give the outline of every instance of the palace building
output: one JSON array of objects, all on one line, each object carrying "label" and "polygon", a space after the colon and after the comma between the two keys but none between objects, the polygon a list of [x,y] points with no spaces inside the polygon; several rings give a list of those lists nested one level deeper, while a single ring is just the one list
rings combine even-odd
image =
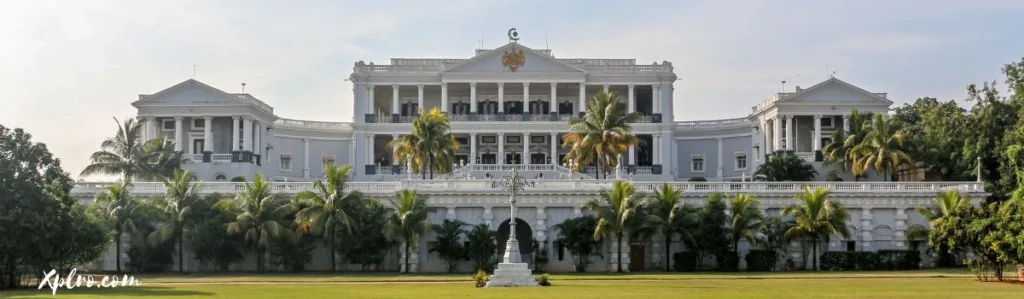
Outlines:
[{"label": "palace building", "polygon": [[[941,190],[956,188],[977,202],[987,195],[981,182],[884,182],[877,173],[859,181],[836,165],[824,165],[820,151],[834,131],[845,129],[850,110],[886,114],[892,102],[885,93],[865,90],[833,77],[813,86],[770,95],[764,100],[750,99],[751,111],[736,110],[737,118],[699,121],[676,120],[673,107],[690,99],[675,99],[676,76],[671,62],[640,63],[633,59],[557,58],[549,49],[533,49],[514,41],[495,49],[478,49],[470,57],[445,59],[393,58],[388,62],[355,62],[351,74],[353,120],[311,121],[280,117],[269,104],[247,93],[230,93],[191,79],[157,92],[139,95],[134,104],[138,118],[145,121],[145,138],[168,137],[191,161],[184,167],[205,183],[203,193],[233,194],[241,189],[237,180],[259,173],[273,180],[274,192],[293,194],[311,188],[311,182],[323,176],[325,165],[352,165],[352,187],[374,197],[389,197],[401,189],[414,189],[428,196],[432,223],[455,218],[471,224],[486,223],[503,233],[497,246],[501,252],[508,235],[509,196],[491,183],[513,168],[533,182],[518,198],[517,234],[530,236],[546,250],[549,271],[573,271],[572,257],[557,240],[557,223],[589,213],[582,205],[611,184],[612,177],[633,181],[643,193],[667,183],[684,189],[687,205],[700,206],[711,192],[754,194],[767,214],[778,215],[804,187],[828,186],[836,199],[850,209],[849,238],[832,237],[825,250],[925,249],[920,240],[906,240],[908,228],[929,225],[913,208],[931,205],[931,199]],[[631,148],[608,179],[597,179],[591,167],[578,172],[558,140],[568,132],[567,120],[584,112],[589,99],[602,90],[614,92],[630,111],[643,114],[632,130],[643,142]],[[388,142],[411,131],[411,123],[420,110],[437,108],[451,116],[451,129],[460,143],[453,172],[422,180],[421,174],[409,173],[405,162],[394,160]],[[631,270],[662,269],[666,245],[680,252],[681,242],[663,243],[661,236],[648,239],[630,240],[619,249],[607,237],[601,253],[588,271],[615,270],[618,254]],[[818,182],[764,182],[751,180],[754,170],[776,151],[788,151],[816,167]],[[435,236],[429,231],[413,247],[411,271],[444,272],[446,263],[428,250]],[[137,182],[133,192],[140,195],[160,195],[163,191],[161,183]],[[101,190],[103,183],[79,183],[74,192],[86,200]],[[330,269],[328,252],[319,248],[309,269]],[[793,243],[787,256],[796,262],[805,258],[799,244]],[[532,241],[519,238],[524,260],[531,261]],[[394,262],[385,266],[397,269],[401,250],[394,250]],[[845,182],[824,181],[830,172],[840,176]],[[98,266],[113,269],[113,255]],[[471,271],[468,261],[460,264],[460,271]],[[189,269],[199,270],[197,263],[189,263]],[[248,261],[237,269],[253,267]]]}]

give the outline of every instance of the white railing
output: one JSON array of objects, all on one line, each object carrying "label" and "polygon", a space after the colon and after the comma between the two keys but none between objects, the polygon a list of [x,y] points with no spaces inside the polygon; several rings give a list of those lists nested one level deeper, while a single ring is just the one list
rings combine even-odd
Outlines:
[{"label": "white railing", "polygon": [[[403,60],[398,64],[383,65],[357,64],[354,68],[354,73],[434,73],[439,72],[447,68],[461,64],[463,61],[450,59],[438,60],[417,59],[413,60]],[[570,63],[575,60],[569,60],[570,64],[591,71],[596,71],[622,73],[647,73],[672,72],[673,68],[671,64],[662,64],[636,65],[635,63],[623,64],[617,61],[628,61],[612,59],[613,60],[597,60],[600,61],[608,61],[608,64],[602,64],[588,60],[583,63]],[[422,62],[422,64],[412,64],[415,62]]]},{"label": "white railing", "polygon": [[273,123],[275,127],[285,128],[306,129],[340,131],[349,131],[353,130],[351,123],[337,122],[313,121],[300,120],[280,118]]},{"label": "white railing", "polygon": [[216,153],[211,155],[211,161],[214,162],[231,162],[232,160],[232,154],[228,153],[229,154],[216,154]]},{"label": "white railing", "polygon": [[796,152],[795,155],[799,158],[805,161],[810,162],[814,162],[815,160],[815,156],[816,156],[814,152]]},{"label": "white railing", "polygon": [[[955,189],[967,192],[984,192],[983,183],[976,182],[790,182],[633,182],[640,192],[652,192],[666,183],[687,192],[701,193],[720,192],[733,193],[737,192],[766,194],[795,193],[807,188],[825,187],[836,193],[917,193],[930,195],[943,190]],[[411,189],[429,193],[448,194],[467,192],[501,192],[500,188],[492,185],[492,180],[475,179],[453,180],[409,180],[382,182],[350,182],[347,187],[372,195],[390,195],[402,189]],[[613,180],[563,179],[540,179],[531,181],[535,183],[526,189],[526,193],[535,192],[590,192],[595,193],[610,188]],[[199,192],[206,194],[217,193],[228,194],[237,193],[244,190],[244,183],[234,182],[203,182]],[[312,189],[312,182],[272,182],[271,189],[274,193],[293,194]],[[135,182],[130,191],[137,195],[161,195],[166,190],[162,182]],[[79,182],[73,188],[72,193],[81,196],[93,195],[102,191],[111,183],[101,183]]]},{"label": "white railing", "polygon": [[720,120],[690,121],[676,122],[676,125],[684,128],[705,127],[730,126],[740,125],[749,123],[749,119],[745,118],[722,119]]},{"label": "white railing", "polygon": [[203,154],[185,154],[185,158],[193,162],[194,163],[202,163],[203,161]]}]

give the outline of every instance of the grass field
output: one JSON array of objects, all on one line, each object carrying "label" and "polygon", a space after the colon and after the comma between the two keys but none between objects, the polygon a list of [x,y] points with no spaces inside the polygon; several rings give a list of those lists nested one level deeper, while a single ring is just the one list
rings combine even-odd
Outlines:
[{"label": "grass field", "polygon": [[552,298],[734,298],[929,298],[1024,298],[1024,285],[976,282],[969,273],[962,271],[914,271],[910,272],[776,273],[749,273],[729,274],[707,273],[647,273],[620,275],[602,274],[568,275],[551,275],[552,287],[516,289],[476,289],[467,275],[322,274],[218,275],[168,275],[137,276],[143,286],[108,289],[59,289],[54,297],[49,290],[24,290],[0,293],[0,297],[11,298],[239,298],[253,299],[270,298]]}]

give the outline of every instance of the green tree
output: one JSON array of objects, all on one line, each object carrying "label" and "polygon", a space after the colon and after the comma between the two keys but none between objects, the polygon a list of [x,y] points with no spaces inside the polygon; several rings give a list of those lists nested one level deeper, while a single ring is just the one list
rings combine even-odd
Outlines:
[{"label": "green tree", "polygon": [[116,248],[116,271],[121,273],[122,235],[126,232],[130,233],[135,231],[135,224],[131,216],[134,210],[142,204],[130,195],[131,183],[125,181],[107,186],[106,190],[96,197],[97,207],[103,206],[104,211],[106,211],[107,217],[115,229],[115,236],[114,241]]},{"label": "green tree", "polygon": [[[644,204],[633,184],[628,182],[618,180],[612,183],[611,189],[607,191],[602,191],[598,197],[586,203],[585,207],[596,213],[598,218],[598,222],[595,228],[593,236],[595,240],[601,240],[603,236],[608,235],[614,237],[616,252],[620,252],[623,245],[623,237],[640,223],[634,217],[638,207]],[[622,272],[622,254],[617,255],[618,272]]]},{"label": "green tree", "polygon": [[[868,129],[866,126],[870,125],[870,120],[871,114],[862,114],[856,109],[852,109],[850,115],[843,120],[848,123],[847,130],[838,130],[832,135],[830,143],[825,145],[822,150],[824,158],[824,163],[827,165],[839,163],[847,170],[852,169],[855,161],[853,148],[861,143],[867,133]],[[861,174],[854,173],[856,178],[860,178]]]},{"label": "green tree", "polygon": [[632,134],[632,128],[631,124],[639,120],[643,116],[636,112],[629,113],[626,108],[626,104],[619,101],[614,93],[601,91],[587,104],[584,116],[571,118],[568,123],[570,132],[563,136],[563,147],[571,148],[565,158],[567,162],[574,160],[577,169],[593,163],[597,163],[597,172],[596,177],[603,172],[605,178],[612,167],[618,164],[619,157],[627,151],[629,147],[640,143],[640,139]]},{"label": "green tree", "polygon": [[384,261],[390,249],[396,244],[381,233],[385,230],[388,219],[388,210],[386,206],[374,199],[364,197],[362,199],[345,203],[343,209],[350,211],[349,216],[351,220],[350,230],[339,230],[336,244],[333,250],[350,263],[361,265],[364,272],[371,267],[378,270]]},{"label": "green tree", "polygon": [[352,222],[346,207],[351,204],[362,200],[362,193],[346,189],[346,183],[348,179],[351,167],[347,165],[339,167],[329,164],[325,170],[325,179],[319,179],[314,182],[312,191],[299,192],[295,197],[295,201],[300,205],[305,206],[296,214],[296,221],[310,228],[313,234],[323,236],[327,246],[330,250],[332,272],[336,270],[335,239],[339,225],[346,230],[351,232]]},{"label": "green tree", "polygon": [[226,224],[236,219],[238,215],[233,211],[217,209],[216,204],[224,198],[218,194],[211,194],[204,197],[199,201],[192,205],[190,221],[191,231],[186,241],[188,246],[197,260],[202,263],[211,263],[217,271],[228,271],[230,264],[244,260],[244,240],[241,235],[227,233]]},{"label": "green tree", "polygon": [[774,259],[770,264],[773,271],[778,259],[785,254],[786,247],[789,241],[789,240],[786,236],[786,231],[795,224],[793,223],[784,221],[779,217],[768,217],[763,220],[760,229],[760,237],[757,242],[760,247],[771,252]]},{"label": "green tree", "polygon": [[389,198],[390,206],[395,212],[389,217],[384,230],[384,234],[389,240],[396,241],[400,240],[405,241],[404,251],[405,253],[405,259],[404,263],[406,272],[410,272],[410,249],[411,245],[418,242],[418,237],[425,231],[431,227],[431,225],[427,218],[428,214],[428,210],[425,198],[421,196],[414,190],[405,189],[396,193],[396,198]]},{"label": "green tree", "polygon": [[270,192],[270,183],[260,174],[256,174],[252,181],[244,183],[244,190],[232,200],[221,201],[218,205],[222,208],[238,214],[235,221],[228,223],[227,232],[234,234],[241,233],[245,236],[245,240],[252,248],[256,256],[257,268],[260,272],[264,271],[264,252],[272,243],[273,239],[281,238],[289,234],[287,217],[296,209],[284,199]]},{"label": "green tree", "polygon": [[429,111],[421,110],[419,115],[413,120],[411,133],[404,135],[390,142],[389,147],[395,149],[393,158],[397,161],[404,161],[411,160],[413,169],[408,171],[419,171],[425,180],[429,171],[431,180],[435,171],[440,174],[446,174],[450,172],[455,158],[455,152],[460,146],[450,128],[450,120],[447,114],[442,113],[440,109],[435,107]]},{"label": "green tree", "polygon": [[447,262],[447,272],[452,273],[456,272],[457,263],[460,258],[466,256],[464,245],[460,241],[461,236],[466,232],[464,226],[467,224],[458,220],[445,219],[441,225],[437,226],[433,226],[433,231],[437,234],[436,245],[429,249],[429,252],[436,253]]},{"label": "green tree", "polygon": [[850,235],[849,231],[846,226],[846,222],[849,218],[848,211],[837,202],[830,199],[831,191],[823,187],[812,190],[808,187],[796,196],[797,203],[787,207],[782,211],[782,215],[793,217],[795,224],[787,230],[786,236],[790,238],[804,236],[810,239],[812,247],[812,267],[816,272],[818,268],[817,258],[818,254],[819,240],[838,234],[846,238]]},{"label": "green tree", "polygon": [[906,153],[904,141],[904,132],[898,119],[875,114],[873,121],[861,142],[852,148],[854,161],[853,174],[864,174],[873,167],[878,173],[883,174],[884,180],[888,181],[898,166],[912,162],[911,157]]},{"label": "green tree", "polygon": [[[497,231],[491,230],[488,224],[484,223],[472,226],[470,230],[466,233],[467,245],[466,252],[469,257],[474,263],[477,269],[492,270],[495,263],[496,263],[495,254],[497,250]],[[592,235],[588,236],[592,238]]]},{"label": "green tree", "polygon": [[188,219],[194,204],[200,200],[199,192],[201,185],[197,182],[192,182],[192,174],[183,170],[177,170],[172,179],[164,181],[165,197],[155,199],[153,203],[156,208],[163,212],[165,223],[149,235],[148,242],[152,245],[162,244],[168,242],[177,243],[179,272],[184,272],[183,266],[184,262],[184,231],[189,224]]},{"label": "green tree", "polygon": [[757,243],[757,234],[758,230],[762,224],[764,217],[759,207],[759,203],[753,195],[740,193],[734,196],[729,203],[729,219],[727,219],[729,226],[729,235],[732,242],[732,248],[735,253],[737,262],[741,259],[739,247],[740,240],[745,239],[753,246]]},{"label": "green tree", "polygon": [[730,243],[728,237],[728,232],[725,226],[727,219],[725,212],[728,208],[724,200],[725,195],[721,193],[711,193],[704,206],[697,210],[696,217],[697,221],[688,224],[687,227],[693,234],[692,240],[688,240],[684,239],[684,243],[688,249],[696,254],[697,270],[700,270],[705,259],[709,255],[715,256],[720,265],[725,261],[734,257],[732,253],[728,252]]},{"label": "green tree", "polygon": [[684,239],[692,241],[693,237],[692,233],[687,229],[686,223],[695,221],[694,211],[685,207],[682,197],[683,190],[675,188],[668,184],[663,184],[647,201],[646,207],[648,211],[646,219],[647,224],[651,226],[664,237],[665,257],[665,271],[671,271],[671,242],[674,235],[678,234]]},{"label": "green tree", "polygon": [[899,119],[905,131],[905,145],[909,156],[920,162],[927,171],[936,175],[942,180],[957,181],[965,181],[974,179],[975,163],[966,161],[963,155],[964,142],[969,130],[967,123],[966,109],[962,108],[954,101],[941,102],[933,98],[918,98],[915,102],[893,109],[895,118]]},{"label": "green tree", "polygon": [[753,176],[758,180],[771,181],[775,182],[780,181],[812,181],[817,176],[817,172],[812,165],[807,163],[800,158],[790,154],[785,154],[781,153],[772,156],[766,163],[759,165]]},{"label": "green tree", "polygon": [[557,241],[562,243],[571,254],[576,272],[582,273],[586,271],[586,267],[591,263],[591,257],[599,255],[598,253],[601,243],[593,238],[598,222],[597,218],[589,215],[568,219],[559,224],[553,226],[557,231]]},{"label": "green tree", "polygon": [[133,118],[127,119],[122,123],[115,118],[115,122],[119,124],[117,135],[102,141],[101,150],[93,153],[90,158],[91,163],[81,172],[82,176],[97,174],[120,175],[123,181],[131,181],[135,179],[152,180],[160,180],[171,177],[175,169],[179,168],[183,160],[181,153],[173,151],[173,142],[161,137],[143,143],[141,136],[143,123],[137,121]]}]

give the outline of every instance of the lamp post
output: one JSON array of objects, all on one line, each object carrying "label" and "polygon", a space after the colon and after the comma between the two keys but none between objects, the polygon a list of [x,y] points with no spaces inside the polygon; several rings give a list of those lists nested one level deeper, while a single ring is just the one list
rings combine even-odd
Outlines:
[{"label": "lamp post", "polygon": [[487,285],[488,287],[533,286],[538,286],[537,282],[533,279],[532,273],[527,264],[522,262],[521,256],[519,250],[519,244],[516,238],[516,195],[527,187],[535,187],[536,183],[528,180],[517,172],[516,168],[512,167],[508,174],[498,180],[492,181],[492,187],[501,189],[509,192],[510,212],[509,228],[510,226],[509,237],[505,249],[502,262],[498,266]]}]

